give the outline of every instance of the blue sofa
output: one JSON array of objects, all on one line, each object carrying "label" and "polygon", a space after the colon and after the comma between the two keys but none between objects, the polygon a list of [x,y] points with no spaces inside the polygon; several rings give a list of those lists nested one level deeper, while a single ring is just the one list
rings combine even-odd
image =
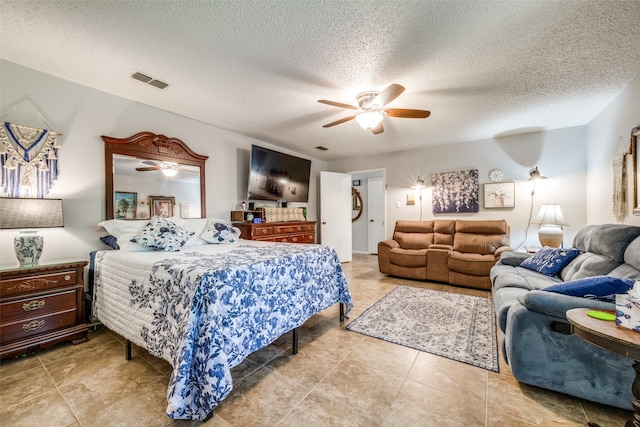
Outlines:
[{"label": "blue sofa", "polygon": [[633,396],[631,389],[634,378],[633,361],[595,346],[572,334],[565,316],[566,311],[573,308],[586,308],[615,310],[615,303],[545,291],[541,290],[551,285],[602,275],[640,280],[640,227],[616,224],[590,225],[578,232],[572,245],[581,252],[554,276],[545,275],[520,266],[523,260],[533,255],[513,251],[504,253],[490,273],[495,311],[501,333],[501,342],[503,355],[515,378],[520,382],[564,393],[592,401],[625,409],[632,409]]}]

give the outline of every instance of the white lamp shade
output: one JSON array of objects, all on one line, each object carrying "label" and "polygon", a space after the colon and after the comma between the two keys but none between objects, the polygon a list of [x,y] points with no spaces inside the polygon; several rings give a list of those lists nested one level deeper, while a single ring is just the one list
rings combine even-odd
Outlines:
[{"label": "white lamp shade", "polygon": [[535,224],[569,226],[569,225],[564,218],[560,205],[542,205],[538,214],[537,218],[531,222]]}]

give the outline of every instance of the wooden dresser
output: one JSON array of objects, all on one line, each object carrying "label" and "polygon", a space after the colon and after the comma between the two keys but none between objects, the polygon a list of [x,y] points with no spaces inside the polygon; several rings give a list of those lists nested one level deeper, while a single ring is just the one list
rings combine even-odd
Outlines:
[{"label": "wooden dresser", "polygon": [[84,303],[84,267],[88,265],[86,261],[61,261],[29,267],[4,268],[0,270],[0,358],[16,357],[39,348],[46,348],[60,342],[70,340],[75,344],[87,340],[88,327],[85,322]]},{"label": "wooden dresser", "polygon": [[254,223],[245,222],[232,223],[241,230],[241,238],[248,240],[254,240],[278,242],[303,243],[315,243],[315,221],[292,221],[288,222]]}]

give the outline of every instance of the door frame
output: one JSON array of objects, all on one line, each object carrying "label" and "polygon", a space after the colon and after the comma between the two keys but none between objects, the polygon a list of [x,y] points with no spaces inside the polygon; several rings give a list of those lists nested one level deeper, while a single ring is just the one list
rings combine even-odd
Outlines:
[{"label": "door frame", "polygon": [[[383,211],[383,220],[385,225],[384,229],[386,234],[386,228],[388,214],[386,209],[387,203],[387,185],[386,168],[377,168],[373,169],[359,170],[345,172],[352,175],[352,179],[368,180],[370,178],[382,178],[383,188],[382,198],[385,208]],[[371,254],[369,250],[369,245],[368,243],[370,239],[368,223],[370,218],[369,209],[367,208],[360,220],[366,221],[367,225],[366,230],[367,246],[366,251],[353,251],[354,253],[367,254]],[[367,205],[369,197],[368,196],[365,205]],[[354,237],[352,234],[352,240]]]}]

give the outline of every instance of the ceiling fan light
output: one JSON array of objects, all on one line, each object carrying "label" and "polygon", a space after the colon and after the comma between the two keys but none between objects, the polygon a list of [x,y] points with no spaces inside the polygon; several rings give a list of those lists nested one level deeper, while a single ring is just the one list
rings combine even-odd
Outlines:
[{"label": "ceiling fan light", "polygon": [[383,115],[378,111],[366,111],[357,115],[355,119],[362,128],[367,129],[372,129],[376,127],[383,119]]},{"label": "ceiling fan light", "polygon": [[176,175],[178,172],[178,170],[174,168],[166,168],[162,169],[162,172],[165,176],[170,178],[176,176]]}]

